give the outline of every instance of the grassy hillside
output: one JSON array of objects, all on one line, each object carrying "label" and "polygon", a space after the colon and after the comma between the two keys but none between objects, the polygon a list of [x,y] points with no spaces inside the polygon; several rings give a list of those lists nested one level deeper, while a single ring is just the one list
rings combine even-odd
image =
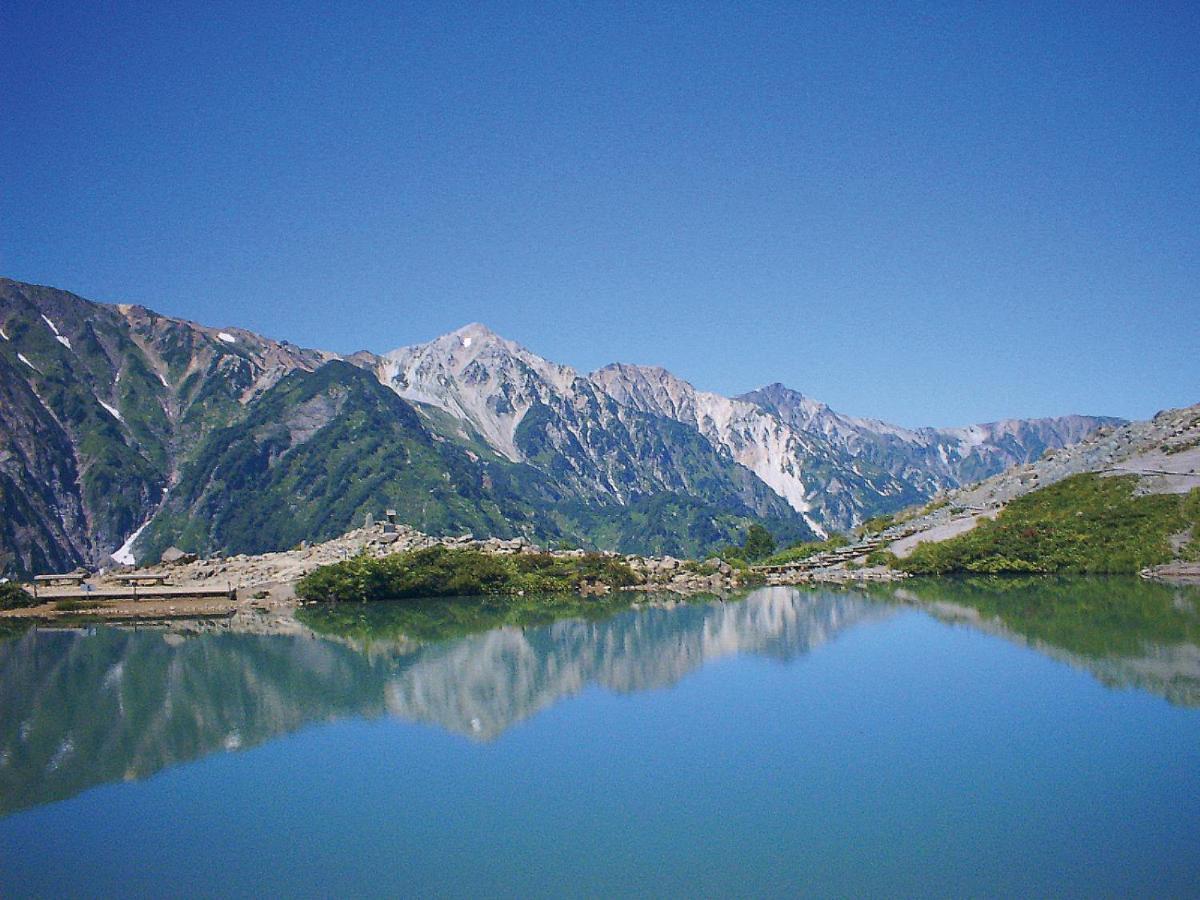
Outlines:
[{"label": "grassy hillside", "polygon": [[1190,541],[1181,548],[1185,558],[1200,556],[1200,487],[1186,495],[1136,494],[1137,476],[1107,477],[1089,473],[1072,477],[1014,500],[993,521],[985,521],[964,535],[943,542],[919,544],[909,557],[895,564],[911,574],[932,575],[951,573],[1134,573],[1147,566],[1169,562],[1175,555],[1171,538],[1191,531]]}]

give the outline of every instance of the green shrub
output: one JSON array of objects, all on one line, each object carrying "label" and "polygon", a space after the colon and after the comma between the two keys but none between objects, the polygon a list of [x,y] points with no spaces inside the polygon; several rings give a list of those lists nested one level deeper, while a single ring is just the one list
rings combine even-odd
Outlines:
[{"label": "green shrub", "polygon": [[895,517],[891,515],[883,515],[868,519],[861,524],[856,530],[856,535],[860,537],[870,534],[874,534],[882,531],[895,523]]},{"label": "green shrub", "polygon": [[762,561],[762,565],[781,565],[806,559],[817,554],[847,546],[851,543],[846,536],[835,532],[828,539],[821,541],[800,542],[792,545],[786,549]]},{"label": "green shrub", "polygon": [[635,581],[634,572],[623,559],[597,554],[563,558],[544,553],[504,556],[488,554],[477,550],[437,547],[379,558],[362,554],[342,562],[318,568],[300,580],[296,586],[297,595],[306,600],[339,602],[434,597],[492,595],[527,593],[563,593],[575,591],[586,585],[604,585],[612,588],[632,585]]},{"label": "green shrub", "polygon": [[40,601],[35,598],[19,584],[12,582],[0,583],[0,609],[12,609],[32,607],[38,605]]},{"label": "green shrub", "polygon": [[776,543],[774,536],[764,527],[756,523],[749,527],[743,547],[743,557],[747,560],[753,562],[770,556],[775,551]]},{"label": "green shrub", "polygon": [[918,511],[915,515],[926,515],[937,511],[948,506],[950,501],[945,497],[936,497]]},{"label": "green shrub", "polygon": [[879,548],[866,555],[865,560],[866,566],[881,566],[894,567],[899,561],[895,554],[889,550],[883,548]]}]

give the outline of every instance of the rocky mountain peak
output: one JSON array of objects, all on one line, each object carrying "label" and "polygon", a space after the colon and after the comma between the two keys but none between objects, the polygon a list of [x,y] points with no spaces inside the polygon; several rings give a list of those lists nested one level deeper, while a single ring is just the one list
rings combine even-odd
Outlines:
[{"label": "rocky mountain peak", "polygon": [[477,343],[511,343],[482,323],[471,322],[451,332],[450,336],[458,337],[464,346],[468,348]]},{"label": "rocky mountain peak", "polygon": [[526,412],[535,404],[546,402],[549,396],[569,393],[580,377],[573,368],[551,362],[478,323],[472,323],[426,343],[399,348],[384,356],[376,375],[406,400],[437,407],[468,423],[492,447],[514,462],[524,458],[516,446],[515,432]]},{"label": "rocky mountain peak", "polygon": [[644,411],[674,419],[695,419],[698,392],[693,385],[661,367],[620,363],[615,363],[604,367],[592,373],[589,377],[601,390],[619,403]]},{"label": "rocky mountain peak", "polygon": [[791,388],[778,381],[755,390],[741,395],[736,399],[751,403],[774,414],[800,428],[809,429],[822,416],[834,414],[828,405]]}]

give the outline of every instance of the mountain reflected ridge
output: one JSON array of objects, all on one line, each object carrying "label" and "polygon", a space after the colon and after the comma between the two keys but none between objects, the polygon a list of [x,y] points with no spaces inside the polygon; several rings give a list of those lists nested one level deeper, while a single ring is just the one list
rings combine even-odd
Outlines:
[{"label": "mountain reflected ridge", "polygon": [[624,694],[670,686],[711,660],[738,653],[754,653],[786,661],[811,651],[854,625],[892,615],[892,608],[860,597],[831,592],[803,592],[780,587],[759,589],[734,602],[686,603],[631,609],[599,622],[564,620],[536,629],[507,626],[455,641],[432,644],[419,648],[387,682],[387,709],[402,718],[435,724],[452,731],[483,739],[492,739],[520,721],[593,683]]},{"label": "mountain reflected ridge", "polygon": [[856,626],[904,615],[914,607],[946,623],[969,626],[1083,669],[1108,686],[1153,692],[1179,705],[1200,706],[1200,591],[1127,579],[981,580],[910,582],[869,592],[766,587],[733,600],[649,601],[642,595],[599,598],[520,598],[305,607],[296,618],[238,617],[228,622],[178,623],[158,628],[38,629],[0,641],[0,815],[66,798],[101,783],[145,778],[166,767],[214,753],[249,748],[310,725],[342,718],[391,716],[429,725],[478,741],[495,740],[515,725],[593,685],[622,694],[667,688],[711,661],[743,653],[788,662],[809,653]]},{"label": "mountain reflected ridge", "polygon": [[[671,685],[713,657],[753,651],[786,660],[806,652],[860,621],[889,615],[889,607],[861,598],[769,587],[736,601],[677,603],[629,608],[630,597],[604,599],[605,619],[554,619],[545,624],[488,626],[520,605],[519,619],[548,616],[532,600],[372,604],[310,617],[331,627],[328,635],[300,623],[245,617],[226,623],[178,623],[165,628],[96,627],[34,630],[0,643],[0,814],[64,798],[99,783],[144,778],[168,766],[219,751],[245,749],[314,723],[340,718],[391,715],[436,726],[479,740],[494,739],[516,723],[595,682],[616,691],[636,691]],[[428,634],[430,620],[450,615],[455,638],[410,638],[397,624],[419,615]]]}]

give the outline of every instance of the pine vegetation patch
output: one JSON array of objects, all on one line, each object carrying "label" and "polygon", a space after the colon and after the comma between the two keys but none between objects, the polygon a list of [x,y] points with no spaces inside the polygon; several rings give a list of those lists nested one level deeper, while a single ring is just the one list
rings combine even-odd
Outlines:
[{"label": "pine vegetation patch", "polygon": [[380,558],[361,554],[343,562],[320,567],[301,579],[296,588],[298,596],[307,601],[344,602],[461,596],[570,593],[597,586],[612,588],[626,587],[635,583],[634,572],[624,560],[600,554],[563,557],[547,553],[496,555],[474,550],[434,547]]},{"label": "pine vegetation patch", "polygon": [[32,607],[38,605],[38,601],[31,594],[18,584],[11,582],[0,583],[0,609],[12,609]]}]

